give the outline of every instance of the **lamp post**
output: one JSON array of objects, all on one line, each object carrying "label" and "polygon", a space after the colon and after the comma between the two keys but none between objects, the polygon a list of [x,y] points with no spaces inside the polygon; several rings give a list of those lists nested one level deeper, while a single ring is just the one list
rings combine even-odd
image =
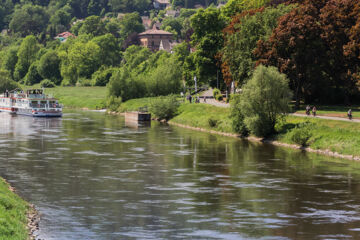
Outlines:
[{"label": "lamp post", "polygon": [[194,76],[195,88],[195,93],[197,93],[197,80],[196,76]]}]

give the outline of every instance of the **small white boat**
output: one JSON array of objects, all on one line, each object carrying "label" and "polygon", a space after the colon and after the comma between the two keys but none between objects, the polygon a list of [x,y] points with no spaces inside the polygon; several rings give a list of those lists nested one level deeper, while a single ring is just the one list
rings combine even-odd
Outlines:
[{"label": "small white boat", "polygon": [[8,112],[13,114],[26,115],[36,117],[62,117],[62,106],[59,104],[57,99],[45,95],[43,89],[30,89],[25,92],[20,90],[15,90],[10,92],[6,91],[4,94],[0,95],[0,111],[4,112]]}]

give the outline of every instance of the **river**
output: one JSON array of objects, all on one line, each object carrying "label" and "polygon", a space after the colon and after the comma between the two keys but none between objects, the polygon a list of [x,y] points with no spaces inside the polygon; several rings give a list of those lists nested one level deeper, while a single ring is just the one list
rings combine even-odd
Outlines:
[{"label": "river", "polygon": [[267,144],[255,143],[161,124],[154,122],[149,126],[138,126],[126,123],[122,117],[90,112],[68,112],[60,119],[41,119],[0,113],[0,175],[9,181],[23,198],[34,204],[41,214],[40,230],[36,233],[39,239],[53,240],[86,239],[106,240],[121,239],[350,239],[360,239],[360,163],[311,154],[272,146]]}]

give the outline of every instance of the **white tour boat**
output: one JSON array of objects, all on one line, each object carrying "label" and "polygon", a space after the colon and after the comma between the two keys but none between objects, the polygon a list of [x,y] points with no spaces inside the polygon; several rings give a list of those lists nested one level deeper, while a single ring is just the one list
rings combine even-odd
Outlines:
[{"label": "white tour boat", "polygon": [[7,112],[15,114],[25,115],[37,117],[62,117],[62,106],[59,104],[57,99],[45,95],[43,89],[32,89],[25,92],[20,90],[15,90],[10,92],[6,91],[4,94],[0,95],[0,111]]}]

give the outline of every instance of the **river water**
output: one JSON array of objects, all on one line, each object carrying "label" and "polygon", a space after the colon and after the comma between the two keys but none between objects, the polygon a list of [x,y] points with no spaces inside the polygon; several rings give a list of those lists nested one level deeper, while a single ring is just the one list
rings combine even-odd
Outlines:
[{"label": "river water", "polygon": [[8,180],[24,198],[34,204],[41,213],[40,231],[36,233],[39,239],[53,240],[86,239],[256,239],[360,239],[360,163],[332,158],[214,135],[156,123],[146,127],[125,123],[122,117],[89,112],[69,112],[61,119],[38,119],[0,113],[0,175]]}]

